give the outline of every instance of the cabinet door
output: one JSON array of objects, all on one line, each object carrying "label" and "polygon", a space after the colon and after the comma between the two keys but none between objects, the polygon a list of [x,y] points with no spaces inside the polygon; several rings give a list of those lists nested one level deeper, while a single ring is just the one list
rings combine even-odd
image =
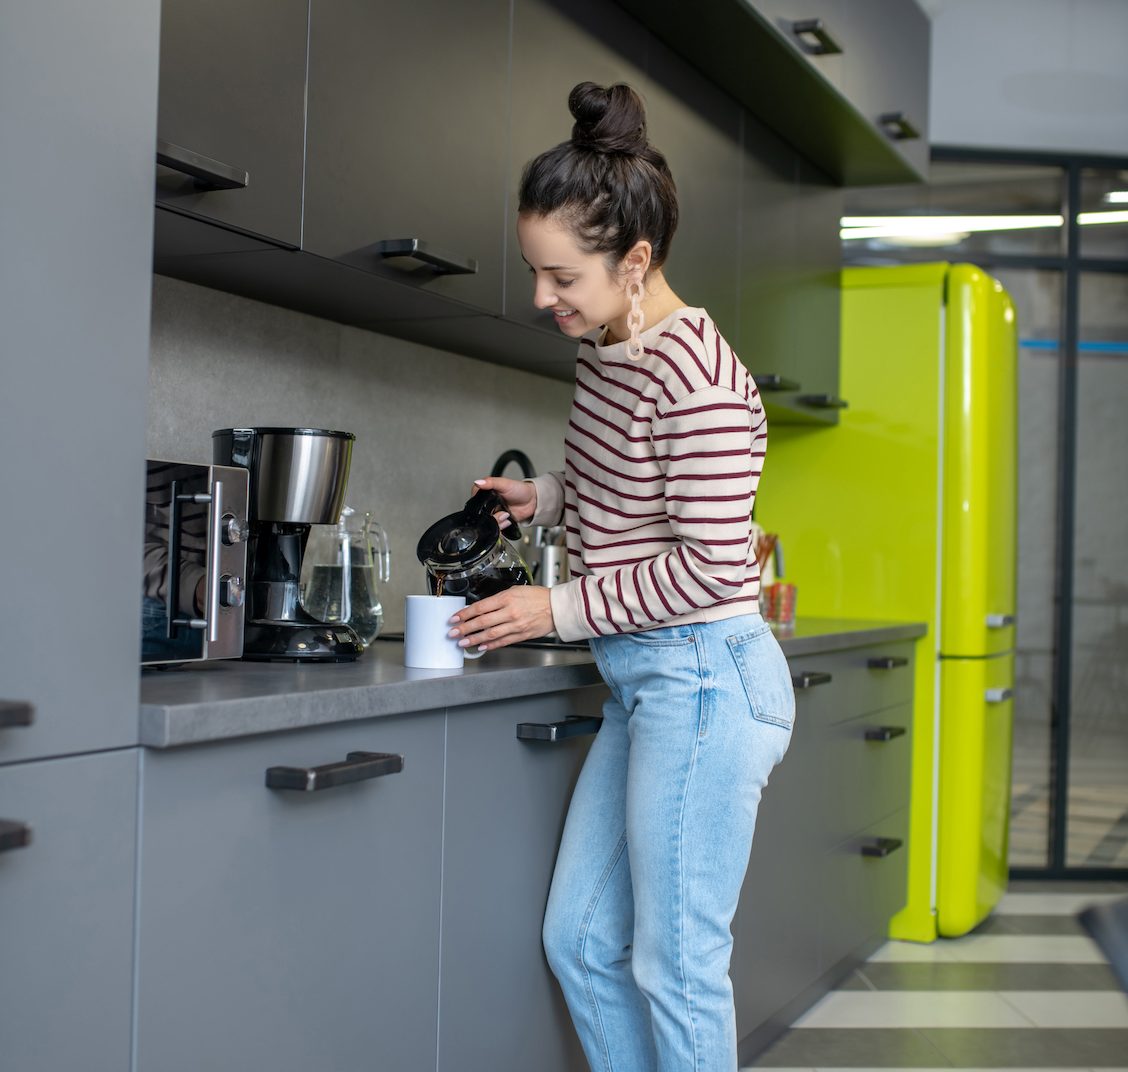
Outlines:
[{"label": "cabinet door", "polygon": [[737,332],[741,183],[741,111],[739,105],[656,39],[650,49],[647,80],[642,88],[647,101],[649,139],[666,156],[677,187],[680,219],[664,271],[672,288],[688,305],[705,307],[724,336],[733,344]]},{"label": "cabinet door", "polygon": [[829,84],[841,90],[844,80],[842,46],[845,23],[844,0],[747,0],[751,5],[813,70],[817,71]]},{"label": "cabinet door", "polygon": [[[604,86],[622,82],[638,87],[645,59],[646,35],[633,19],[617,7],[593,0],[581,0],[567,5],[567,11],[550,0],[515,0],[513,20],[513,72],[511,98],[508,197],[509,211],[506,244],[505,318],[528,325],[559,339],[561,334],[550,311],[534,309],[532,279],[517,242],[515,228],[520,178],[525,165],[538,154],[570,138],[573,122],[568,107],[568,94],[578,82],[591,81]],[[576,344],[568,342],[573,354]]]},{"label": "cabinet door", "polygon": [[[166,752],[144,752],[138,950],[137,1068],[142,1072],[195,1072],[199,1069],[345,1070],[371,1068],[412,1072],[435,1067],[444,718],[439,714],[375,720]],[[403,754],[402,772],[311,792],[267,788],[264,782],[268,767],[306,768],[343,761],[353,751]]]},{"label": "cabinet door", "polygon": [[495,1072],[502,1069],[535,1069],[539,1072],[561,1072],[586,1066],[559,988],[546,963],[541,942],[543,916],[555,858],[572,789],[591,740],[592,726],[582,735],[557,741],[517,739],[518,724],[550,725],[574,716],[596,714],[605,691],[598,689],[463,708],[449,712],[444,850],[439,1069],[454,1072]]},{"label": "cabinet door", "polygon": [[[415,0],[411,3],[373,3],[368,0],[315,0],[310,17],[308,124],[303,248],[495,314],[501,311],[506,143],[509,0],[483,0],[474,4],[452,4],[437,0]],[[416,256],[383,257],[379,243],[413,239],[424,244]]]},{"label": "cabinet door", "polygon": [[9,826],[0,842],[14,846],[0,853],[0,898],[4,919],[4,967],[0,974],[0,1034],[5,1072],[50,1072],[79,1068],[93,1072],[119,1072],[130,1067],[133,959],[133,927],[138,751],[126,750],[0,767],[0,822],[29,826],[32,840],[24,847],[15,847],[19,839]]},{"label": "cabinet door", "polygon": [[305,117],[306,51],[309,0],[163,0],[161,7],[161,51],[158,138],[187,152],[171,154],[186,160],[193,154],[207,158],[203,169],[215,172],[215,162],[248,177],[244,187],[218,188],[212,178],[196,178],[173,165],[157,167],[157,202],[163,206],[294,247],[300,244]]},{"label": "cabinet door", "polygon": [[843,90],[852,105],[887,137],[891,144],[919,175],[927,175],[929,155],[928,131],[930,40],[930,20],[918,4],[901,0],[867,0],[846,5],[846,21],[843,26]]},{"label": "cabinet door", "polygon": [[818,977],[818,920],[824,892],[819,879],[824,846],[821,841],[821,727],[808,708],[824,696],[820,692],[797,692],[796,720],[787,754],[771,775],[760,803],[749,866],[733,926],[734,946],[731,974],[733,983],[739,1039],[772,1022],[781,1029],[790,1025],[787,1004]]}]

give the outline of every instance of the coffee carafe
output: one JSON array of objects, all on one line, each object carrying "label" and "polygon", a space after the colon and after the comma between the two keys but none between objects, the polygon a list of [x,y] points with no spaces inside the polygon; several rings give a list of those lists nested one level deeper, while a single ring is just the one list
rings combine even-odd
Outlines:
[{"label": "coffee carafe", "polygon": [[303,559],[311,525],[337,524],[345,498],[354,434],[313,428],[259,427],[221,429],[213,433],[213,458],[217,464],[240,466],[249,470],[248,538],[248,573],[243,658],[248,659],[322,662],[354,660],[364,648],[356,632],[346,623],[324,621],[309,615],[301,605],[300,586]]},{"label": "coffee carafe", "polygon": [[521,537],[520,529],[511,519],[502,530],[493,514],[507,509],[497,492],[483,489],[471,497],[461,511],[447,515],[429,527],[417,543],[417,557],[426,569],[430,592],[435,595],[465,596],[468,604],[517,585],[532,584],[530,572],[515,544]]}]

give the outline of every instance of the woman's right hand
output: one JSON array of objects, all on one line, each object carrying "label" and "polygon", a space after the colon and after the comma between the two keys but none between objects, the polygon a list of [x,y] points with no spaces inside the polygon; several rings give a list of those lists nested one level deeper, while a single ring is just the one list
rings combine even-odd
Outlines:
[{"label": "woman's right hand", "polygon": [[506,504],[514,521],[521,523],[527,522],[535,515],[537,499],[536,487],[531,481],[517,480],[501,477],[490,477],[474,480],[475,490],[494,490]]}]

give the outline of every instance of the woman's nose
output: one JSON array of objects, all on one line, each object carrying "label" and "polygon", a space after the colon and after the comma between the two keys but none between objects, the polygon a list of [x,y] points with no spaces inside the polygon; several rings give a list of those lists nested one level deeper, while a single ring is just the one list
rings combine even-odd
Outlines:
[{"label": "woman's nose", "polygon": [[542,281],[538,280],[535,284],[534,289],[534,304],[536,308],[541,309],[548,308],[556,304],[557,298],[552,287],[548,281]]}]

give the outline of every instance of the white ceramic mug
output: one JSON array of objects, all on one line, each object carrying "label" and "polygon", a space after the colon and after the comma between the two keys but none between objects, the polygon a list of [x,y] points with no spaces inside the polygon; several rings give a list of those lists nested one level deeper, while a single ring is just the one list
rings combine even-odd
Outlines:
[{"label": "white ceramic mug", "polygon": [[465,658],[479,658],[484,652],[476,651],[470,652],[458,646],[458,639],[448,635],[452,627],[449,619],[466,604],[465,597],[459,596],[407,595],[405,603],[404,666],[419,668],[448,669],[461,668]]}]

